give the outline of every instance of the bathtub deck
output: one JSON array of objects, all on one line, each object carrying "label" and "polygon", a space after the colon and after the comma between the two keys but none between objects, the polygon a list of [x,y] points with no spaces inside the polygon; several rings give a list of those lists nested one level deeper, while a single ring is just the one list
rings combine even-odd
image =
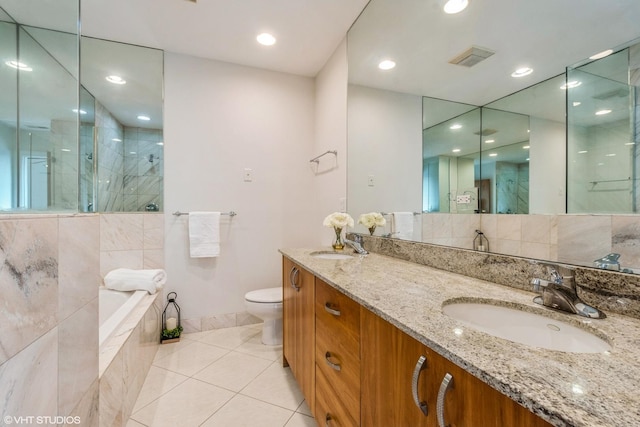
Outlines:
[{"label": "bathtub deck", "polygon": [[206,427],[244,425],[267,427],[316,427],[315,423],[289,368],[282,368],[282,346],[267,347],[260,343],[261,324],[182,335],[180,342],[160,346],[155,359],[139,395],[127,427],[202,426]]}]

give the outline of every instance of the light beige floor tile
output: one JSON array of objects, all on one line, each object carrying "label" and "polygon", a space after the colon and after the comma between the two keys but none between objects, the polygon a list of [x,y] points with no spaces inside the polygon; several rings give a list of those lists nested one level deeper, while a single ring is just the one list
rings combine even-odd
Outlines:
[{"label": "light beige floor tile", "polygon": [[253,327],[243,326],[241,327],[236,327],[213,330],[207,335],[199,340],[199,341],[230,349],[234,349],[256,336],[259,332]]},{"label": "light beige floor tile", "polygon": [[241,390],[268,367],[272,362],[246,354],[235,352],[231,352],[217,360],[201,371],[197,373],[194,377],[203,381],[237,392]]},{"label": "light beige floor tile", "polygon": [[152,365],[163,368],[188,376],[193,375],[229,352],[229,350],[195,341],[193,344],[172,353],[167,356],[155,361]]},{"label": "light beige floor tile", "polygon": [[272,361],[278,360],[282,354],[282,346],[268,346],[261,343],[261,335],[257,334],[245,342],[235,348],[235,351],[241,352]]},{"label": "light beige floor tile", "polygon": [[312,418],[313,415],[306,401],[307,400],[304,400],[297,409],[296,412],[306,415],[311,416]]},{"label": "light beige floor tile", "polygon": [[317,427],[315,420],[310,416],[304,415],[300,413],[296,412],[285,425],[285,427]]},{"label": "light beige floor tile", "polygon": [[278,362],[274,362],[263,372],[241,391],[241,394],[295,411],[300,405],[303,400],[303,396],[291,372],[290,368],[283,368]]},{"label": "light beige floor tile", "polygon": [[227,403],[202,425],[202,427],[280,427],[285,425],[292,415],[292,411],[241,395],[237,395]]},{"label": "light beige floor tile", "polygon": [[134,420],[130,419],[129,419],[126,425],[126,427],[146,427],[145,425],[138,422]]},{"label": "light beige floor tile", "polygon": [[203,331],[201,332],[187,333],[181,334],[181,339],[186,339],[192,341],[198,341],[203,338],[204,338],[212,332],[213,331]]},{"label": "light beige floor tile", "polygon": [[188,379],[188,377],[165,369],[154,366],[151,366],[137,400],[133,410],[135,412],[186,380]]},{"label": "light beige floor tile", "polygon": [[181,339],[181,341],[167,344],[163,344],[159,346],[155,356],[154,360],[158,360],[168,355],[184,348],[194,343],[194,341],[192,340]]},{"label": "light beige floor tile", "polygon": [[193,379],[188,379],[158,399],[133,414],[131,418],[148,426],[157,427],[195,427],[201,424],[233,397],[234,393],[212,385]]}]

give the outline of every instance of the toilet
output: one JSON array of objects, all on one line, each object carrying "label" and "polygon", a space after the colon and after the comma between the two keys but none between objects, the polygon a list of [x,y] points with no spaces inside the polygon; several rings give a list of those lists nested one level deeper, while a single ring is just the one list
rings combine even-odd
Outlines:
[{"label": "toilet", "polygon": [[283,300],[282,287],[275,287],[273,288],[268,288],[251,291],[245,294],[245,305],[247,312],[255,316],[264,320],[262,332],[262,343],[266,345],[282,345],[282,315]]}]

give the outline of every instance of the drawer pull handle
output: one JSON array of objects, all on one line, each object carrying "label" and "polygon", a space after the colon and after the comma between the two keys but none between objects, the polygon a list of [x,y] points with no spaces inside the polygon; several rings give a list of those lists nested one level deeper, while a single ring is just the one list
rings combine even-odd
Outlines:
[{"label": "drawer pull handle", "polygon": [[335,316],[340,316],[341,314],[340,310],[336,310],[335,308],[332,308],[331,304],[328,302],[326,302],[325,305],[325,310],[329,313]]},{"label": "drawer pull handle", "polygon": [[327,413],[325,419],[325,427],[331,427],[331,426],[333,419],[330,414]]},{"label": "drawer pull handle", "polygon": [[453,381],[453,378],[451,374],[447,373],[444,378],[440,386],[437,398],[437,418],[439,427],[448,427],[444,419],[444,400],[447,392],[451,386]]},{"label": "drawer pull handle", "polygon": [[412,394],[415,405],[420,409],[422,413],[426,416],[428,415],[428,407],[426,402],[420,400],[419,395],[418,388],[418,384],[420,376],[422,370],[426,369],[426,357],[421,355],[418,360],[414,369],[412,377]]},{"label": "drawer pull handle", "polygon": [[331,353],[330,352],[326,352],[325,356],[325,360],[328,365],[333,369],[337,371],[341,371],[341,367],[339,363],[334,363],[330,360],[332,357]]},{"label": "drawer pull handle", "polygon": [[291,286],[297,291],[301,291],[299,286],[297,286],[297,280],[299,272],[299,270],[295,267],[294,266],[291,270],[289,277]]}]

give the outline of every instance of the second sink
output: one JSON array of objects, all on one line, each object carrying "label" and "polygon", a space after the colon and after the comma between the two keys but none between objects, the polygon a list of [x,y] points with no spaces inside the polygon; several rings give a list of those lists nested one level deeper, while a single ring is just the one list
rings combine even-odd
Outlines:
[{"label": "second sink", "polygon": [[601,338],[586,330],[558,320],[539,314],[484,302],[454,302],[448,304],[443,304],[443,312],[449,316],[472,328],[500,338],[535,347],[559,351],[581,353],[600,353],[611,350],[611,345]]}]

